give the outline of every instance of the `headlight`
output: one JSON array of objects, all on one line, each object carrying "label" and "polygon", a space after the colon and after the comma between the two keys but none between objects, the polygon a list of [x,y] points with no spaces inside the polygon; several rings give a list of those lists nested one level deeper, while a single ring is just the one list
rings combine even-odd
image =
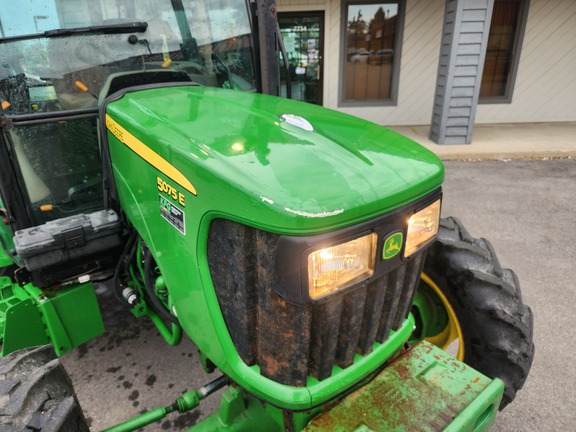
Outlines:
[{"label": "headlight", "polygon": [[408,257],[418,250],[422,246],[435,237],[438,232],[440,215],[440,200],[437,201],[420,211],[412,215],[409,220],[407,234],[404,256]]},{"label": "headlight", "polygon": [[309,295],[313,300],[335,291],[353,282],[357,282],[370,277],[374,271],[375,254],[377,241],[377,235],[374,233],[337,245],[313,252],[308,257],[308,263]]}]

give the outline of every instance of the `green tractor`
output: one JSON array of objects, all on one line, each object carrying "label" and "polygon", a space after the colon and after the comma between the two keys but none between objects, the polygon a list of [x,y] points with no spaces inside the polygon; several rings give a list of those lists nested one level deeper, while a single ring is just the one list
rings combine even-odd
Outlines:
[{"label": "green tractor", "polygon": [[127,312],[152,321],[169,344],[178,344],[184,334],[196,344],[204,370],[217,374],[203,387],[113,427],[109,431],[133,431],[177,411],[193,410],[205,397],[224,387],[219,408],[191,430],[290,431],[487,430],[523,385],[533,360],[532,313],[523,303],[515,273],[501,268],[489,242],[471,237],[456,218],[440,219],[444,167],[432,153],[401,135],[371,123],[320,107],[280,98],[282,54],[274,1],[208,0],[32,0],[1,11],[0,66],[0,191],[1,195],[0,256],[0,430],[5,431],[85,431],[89,430],[69,380],[57,358],[105,331],[93,284],[112,290]]}]

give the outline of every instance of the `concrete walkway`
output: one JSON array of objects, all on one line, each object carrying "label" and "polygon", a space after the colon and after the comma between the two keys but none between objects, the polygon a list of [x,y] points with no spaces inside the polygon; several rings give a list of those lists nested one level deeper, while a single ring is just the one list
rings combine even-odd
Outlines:
[{"label": "concrete walkway", "polygon": [[550,158],[576,158],[576,122],[566,122],[564,123],[495,124],[483,124],[475,126],[472,143],[468,145],[438,145],[429,139],[429,126],[394,126],[390,128],[416,141],[435,153],[443,160],[477,160],[533,159]]}]

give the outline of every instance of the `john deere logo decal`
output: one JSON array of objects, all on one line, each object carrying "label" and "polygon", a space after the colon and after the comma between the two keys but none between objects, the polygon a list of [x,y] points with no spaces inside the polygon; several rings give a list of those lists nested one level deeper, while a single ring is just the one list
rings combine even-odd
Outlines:
[{"label": "john deere logo decal", "polygon": [[393,234],[387,238],[384,244],[383,251],[383,259],[386,260],[390,259],[396,256],[400,251],[402,247],[403,240],[403,236],[402,232],[398,232]]}]

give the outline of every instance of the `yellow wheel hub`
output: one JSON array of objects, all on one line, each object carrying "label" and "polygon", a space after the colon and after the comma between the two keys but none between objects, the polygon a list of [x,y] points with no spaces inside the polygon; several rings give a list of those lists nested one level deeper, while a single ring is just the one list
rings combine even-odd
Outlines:
[{"label": "yellow wheel hub", "polygon": [[463,361],[464,357],[464,340],[461,327],[457,317],[450,303],[436,283],[428,276],[422,272],[421,277],[422,281],[436,294],[441,301],[447,314],[448,322],[445,328],[441,332],[436,335],[426,338],[427,341],[445,350],[455,341],[458,340],[458,349],[456,357],[458,360]]}]

